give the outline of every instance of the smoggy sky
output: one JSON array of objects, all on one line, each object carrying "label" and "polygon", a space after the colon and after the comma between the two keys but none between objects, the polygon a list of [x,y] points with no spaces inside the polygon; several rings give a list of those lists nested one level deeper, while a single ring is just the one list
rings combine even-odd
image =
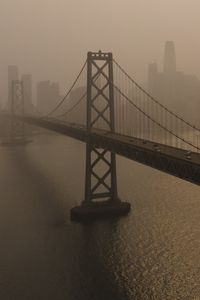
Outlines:
[{"label": "smoggy sky", "polygon": [[200,0],[97,0],[0,0],[0,26],[1,46],[0,53],[1,99],[7,99],[7,66],[12,63],[19,66],[21,73],[32,73],[34,81],[48,79],[61,82],[62,91],[70,85],[84,61],[88,50],[95,51],[100,49],[104,51],[112,51],[117,61],[132,75],[140,82],[145,82],[147,73],[147,64],[153,61],[158,61],[160,69],[163,58],[163,48],[166,40],[174,40],[176,46],[178,70],[183,70],[187,73],[195,73],[200,79],[200,64],[199,60],[200,50]]}]

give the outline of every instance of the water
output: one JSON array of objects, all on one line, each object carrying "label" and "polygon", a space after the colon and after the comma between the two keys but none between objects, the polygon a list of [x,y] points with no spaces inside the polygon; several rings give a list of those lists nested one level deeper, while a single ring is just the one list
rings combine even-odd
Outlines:
[{"label": "water", "polygon": [[117,164],[118,174],[119,192],[121,199],[131,202],[133,209],[129,216],[124,218],[97,222],[89,225],[84,225],[71,223],[69,217],[70,208],[83,201],[84,183],[85,146],[77,141],[62,136],[41,136],[28,146],[11,149],[4,147],[0,147],[0,182],[1,186],[0,219],[0,300],[98,300],[167,299],[200,299],[200,196],[199,187],[167,175],[118,156]]}]

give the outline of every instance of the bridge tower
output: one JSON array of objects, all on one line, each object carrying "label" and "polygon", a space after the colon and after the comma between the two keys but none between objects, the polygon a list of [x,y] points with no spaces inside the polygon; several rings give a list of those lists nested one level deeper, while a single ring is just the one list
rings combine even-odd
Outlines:
[{"label": "bridge tower", "polygon": [[[23,120],[24,112],[24,91],[23,82],[20,80],[13,80],[12,83],[12,87],[11,85],[12,92],[11,103],[9,103],[9,107],[11,114],[9,130],[8,136],[8,140],[3,141],[4,146],[5,145],[17,145],[26,144],[27,142],[26,136],[25,133],[25,125]],[[19,121],[16,117],[17,115],[23,118]]]},{"label": "bridge tower", "polygon": [[88,138],[86,146],[86,165],[85,188],[85,198],[81,205],[72,209],[71,214],[72,219],[84,219],[109,216],[113,216],[127,214],[130,210],[130,203],[121,202],[118,196],[117,189],[116,166],[116,157],[115,153],[106,148],[100,148],[97,143],[93,141],[93,134],[95,134],[95,130],[105,130],[114,133],[115,129],[114,99],[113,80],[113,62],[112,53],[104,53],[100,52],[89,52],[87,58],[87,126]]}]

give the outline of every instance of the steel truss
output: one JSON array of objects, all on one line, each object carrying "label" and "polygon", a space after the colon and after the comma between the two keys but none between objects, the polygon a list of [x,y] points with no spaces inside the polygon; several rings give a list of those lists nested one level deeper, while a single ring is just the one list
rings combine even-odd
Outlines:
[{"label": "steel truss", "polygon": [[85,194],[85,199],[83,204],[89,204],[95,201],[106,201],[110,200],[114,201],[118,201],[117,191],[116,170],[116,157],[114,152],[110,151],[106,148],[100,148],[92,141],[91,136],[92,130],[100,126],[107,127],[109,131],[114,133],[115,129],[114,114],[114,109],[113,78],[113,62],[112,53],[103,53],[100,51],[96,53],[89,52],[87,59],[87,126],[88,138],[86,148],[86,171]]}]

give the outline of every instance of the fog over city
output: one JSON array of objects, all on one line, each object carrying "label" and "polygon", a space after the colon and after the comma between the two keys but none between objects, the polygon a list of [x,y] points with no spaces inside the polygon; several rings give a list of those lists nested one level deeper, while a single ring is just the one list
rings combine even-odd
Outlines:
[{"label": "fog over city", "polygon": [[0,246],[0,300],[200,300],[200,116],[200,0],[0,0],[0,166]]},{"label": "fog over city", "polygon": [[200,43],[199,36],[200,20],[199,15],[200,5],[199,0],[175,0],[171,1],[161,0],[127,0],[123,1],[109,0],[88,0],[84,1],[80,0],[33,0],[1,0],[0,13],[0,25],[1,49],[0,62],[1,66],[0,75],[1,102],[5,102],[7,98],[7,65],[17,65],[22,74],[32,74],[34,86],[37,81],[49,79],[60,83],[62,93],[69,87],[86,57],[87,50],[96,51],[100,49],[104,51],[112,51],[114,56],[129,73],[142,83],[147,82],[148,63],[157,62],[161,72],[162,68],[165,42],[169,40],[175,42],[177,57],[177,70],[190,74],[194,74],[200,77],[200,67],[199,63]]}]

